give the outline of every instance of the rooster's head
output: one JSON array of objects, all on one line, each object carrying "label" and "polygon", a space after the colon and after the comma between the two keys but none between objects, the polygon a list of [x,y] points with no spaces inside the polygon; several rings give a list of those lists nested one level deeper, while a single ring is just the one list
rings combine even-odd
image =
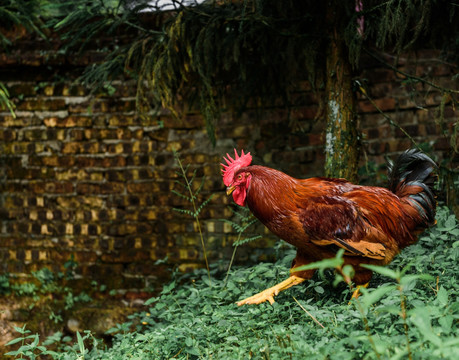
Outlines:
[{"label": "rooster's head", "polygon": [[250,153],[245,154],[242,149],[240,157],[235,149],[235,155],[234,159],[227,153],[227,158],[223,157],[227,164],[228,165],[222,164],[222,169],[223,181],[227,188],[227,195],[233,194],[233,198],[236,203],[241,206],[245,205],[247,190],[250,183],[251,176],[250,172],[238,171],[242,168],[249,166],[252,160]]}]

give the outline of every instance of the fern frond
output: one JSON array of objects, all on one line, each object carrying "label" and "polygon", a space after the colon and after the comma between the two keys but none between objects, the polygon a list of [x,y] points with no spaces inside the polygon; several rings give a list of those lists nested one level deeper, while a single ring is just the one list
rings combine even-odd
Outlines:
[{"label": "fern frond", "polygon": [[236,247],[253,241],[258,239],[262,237],[261,235],[256,235],[254,236],[238,240],[233,243],[233,246]]},{"label": "fern frond", "polygon": [[195,191],[196,192],[194,192],[196,196],[198,196],[202,190],[205,182],[205,177],[202,177],[201,181],[198,187]]},{"label": "fern frond", "polygon": [[212,200],[213,196],[213,193],[209,198],[204,201],[203,202],[197,209],[195,213],[196,218],[200,213],[205,206]]},{"label": "fern frond", "polygon": [[173,189],[172,188],[171,192],[176,195],[188,201],[189,202],[193,202],[195,198],[193,197],[188,196],[177,191]]},{"label": "fern frond", "polygon": [[222,221],[231,225],[231,226],[236,232],[241,233],[245,230],[237,223],[227,219],[220,219],[220,221]]},{"label": "fern frond", "polygon": [[254,219],[242,225],[241,228],[242,229],[241,232],[243,232],[248,228],[252,226],[254,224],[258,222],[258,221],[255,217]]},{"label": "fern frond", "polygon": [[173,208],[174,211],[184,214],[194,217],[196,217],[196,213],[193,211],[187,209]]}]

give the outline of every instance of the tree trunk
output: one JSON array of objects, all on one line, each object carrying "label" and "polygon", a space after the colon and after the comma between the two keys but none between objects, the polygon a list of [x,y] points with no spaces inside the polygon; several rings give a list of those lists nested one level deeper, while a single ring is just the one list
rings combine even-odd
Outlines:
[{"label": "tree trunk", "polygon": [[325,175],[328,177],[345,178],[350,181],[356,181],[358,167],[360,138],[357,128],[356,103],[352,87],[352,83],[351,66],[346,51],[344,41],[333,25],[337,23],[331,20],[329,24],[332,28],[330,32],[330,43],[327,55],[326,92],[327,96],[326,103],[326,119],[327,123],[325,137]]}]

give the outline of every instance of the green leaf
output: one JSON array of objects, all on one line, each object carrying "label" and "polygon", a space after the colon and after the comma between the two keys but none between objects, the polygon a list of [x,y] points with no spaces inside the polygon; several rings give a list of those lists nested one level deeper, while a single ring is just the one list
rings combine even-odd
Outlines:
[{"label": "green leaf", "polygon": [[4,354],[4,355],[9,356],[13,356],[17,357],[15,356],[22,354],[18,351],[11,351]]},{"label": "green leaf", "polygon": [[145,307],[146,306],[151,305],[153,303],[159,300],[158,299],[157,297],[153,297],[148,299],[144,302]]},{"label": "green leaf", "polygon": [[187,347],[192,347],[193,345],[193,339],[191,337],[187,337],[185,340],[185,343]]},{"label": "green leaf", "polygon": [[427,311],[423,311],[422,309],[417,309],[410,318],[413,324],[418,328],[424,339],[431,342],[440,348],[442,345],[442,340],[433,332],[431,324],[430,317]]},{"label": "green leaf", "polygon": [[196,356],[200,356],[200,354],[199,350],[195,347],[189,347],[191,348],[187,348],[186,351],[189,354]]},{"label": "green leaf", "polygon": [[390,292],[394,291],[396,289],[396,285],[386,285],[375,289],[370,291],[370,290],[363,288],[360,289],[363,295],[360,300],[364,307],[368,308],[369,307],[380,300],[383,297]]},{"label": "green leaf", "polygon": [[331,268],[339,268],[343,265],[344,261],[342,257],[344,250],[340,249],[337,254],[335,258],[331,258],[322,260],[320,261],[297,267],[291,269],[292,273],[299,271],[301,271],[315,269],[323,270]]},{"label": "green leaf", "polygon": [[454,216],[453,214],[449,216],[444,225],[445,227],[445,228],[449,229],[449,230],[453,228],[457,225],[457,221],[455,215]]},{"label": "green leaf", "polygon": [[256,240],[262,237],[261,235],[256,235],[254,236],[238,240],[233,243],[233,246],[239,246],[246,243]]},{"label": "green leaf", "polygon": [[314,289],[317,293],[322,294],[324,293],[324,291],[323,287],[319,286],[315,286],[317,287],[314,287]]},{"label": "green leaf", "polygon": [[359,266],[366,268],[382,275],[396,280],[397,279],[399,278],[399,272],[397,271],[392,270],[386,267],[379,266],[367,264],[362,264]]},{"label": "green leaf", "polygon": [[438,321],[440,325],[441,325],[444,332],[448,334],[449,333],[450,333],[452,329],[452,325],[454,320],[454,317],[450,315],[446,315],[444,316],[439,318]]},{"label": "green leaf", "polygon": [[32,343],[30,345],[31,348],[36,348],[37,344],[38,346],[39,340],[39,336],[37,333],[35,336],[34,334],[34,339]]},{"label": "green leaf", "polygon": [[17,332],[21,334],[26,334],[31,332],[31,331],[26,329],[26,325],[25,324],[22,328],[15,326],[14,325],[14,330]]},{"label": "green leaf", "polygon": [[17,338],[13,339],[4,345],[5,346],[9,346],[20,342],[24,340],[24,338],[22,337]]},{"label": "green leaf", "polygon": [[14,111],[15,107],[14,103],[10,101],[9,96],[9,94],[7,88],[0,81],[0,109],[3,108],[7,108],[10,112],[14,119],[15,117],[16,119],[16,115]]},{"label": "green leaf", "polygon": [[441,286],[437,293],[437,300],[439,301],[440,305],[444,306],[447,305],[448,301],[448,293],[446,289],[442,286]]},{"label": "green leaf", "polygon": [[162,292],[164,294],[166,294],[172,291],[175,287],[175,281],[173,281],[167,285],[164,286]]},{"label": "green leaf", "polygon": [[395,315],[399,315],[400,313],[400,306],[398,305],[389,305],[387,306],[380,306],[378,307],[378,311],[382,312],[386,312]]},{"label": "green leaf", "polygon": [[80,333],[78,330],[76,334],[77,336],[77,340],[80,352],[83,356],[85,353],[85,347],[84,342]]},{"label": "green leaf", "polygon": [[405,285],[412,282],[412,281],[421,280],[431,281],[435,279],[434,277],[428,274],[420,274],[416,275],[407,275],[403,276],[400,280],[400,284],[404,286]]}]

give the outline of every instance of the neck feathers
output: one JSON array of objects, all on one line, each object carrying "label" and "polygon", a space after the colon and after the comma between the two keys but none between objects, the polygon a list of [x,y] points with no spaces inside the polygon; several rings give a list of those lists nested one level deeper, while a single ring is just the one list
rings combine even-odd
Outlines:
[{"label": "neck feathers", "polygon": [[250,209],[259,220],[263,222],[272,220],[276,217],[288,212],[293,211],[297,208],[294,195],[298,188],[300,181],[281,172],[276,170],[260,166],[251,166],[250,171],[252,175],[251,183],[247,193],[247,203]]}]

